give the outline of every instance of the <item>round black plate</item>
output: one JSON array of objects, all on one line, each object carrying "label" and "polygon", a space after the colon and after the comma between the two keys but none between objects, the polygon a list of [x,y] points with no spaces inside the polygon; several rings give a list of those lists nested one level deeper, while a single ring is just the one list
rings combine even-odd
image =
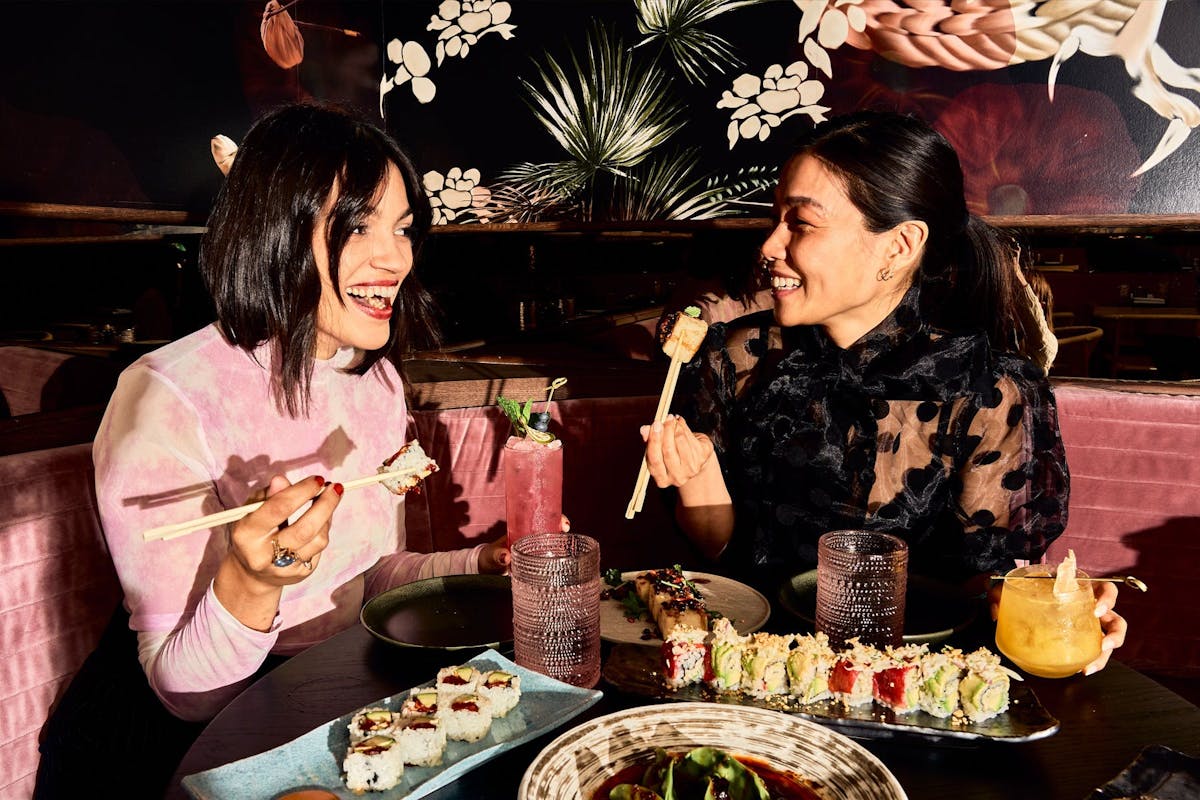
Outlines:
[{"label": "round black plate", "polygon": [[396,587],[372,598],[362,609],[360,619],[368,631],[383,641],[401,646],[449,649],[488,647],[496,648],[513,640],[511,578],[498,575],[456,575],[428,579]]},{"label": "round black plate", "polygon": [[[966,596],[960,588],[919,576],[909,575],[906,605],[904,643],[933,644],[944,640],[969,625],[978,613],[977,599]],[[778,596],[781,606],[794,616],[813,626],[815,619],[817,580],[817,570],[811,570],[792,577],[781,585]]]}]

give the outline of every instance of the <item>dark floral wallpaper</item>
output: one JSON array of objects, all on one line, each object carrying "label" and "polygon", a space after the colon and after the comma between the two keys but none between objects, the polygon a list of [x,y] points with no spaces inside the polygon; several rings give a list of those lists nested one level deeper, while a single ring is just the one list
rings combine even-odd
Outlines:
[{"label": "dark floral wallpaper", "polygon": [[925,116],[959,148],[973,211],[988,214],[1200,213],[1200,0],[1011,1],[1005,0],[442,0],[312,0],[71,2],[44,0],[0,4],[9,42],[0,52],[1,200],[205,209],[220,181],[208,148],[213,134],[239,139],[257,114],[283,100],[315,97],[349,103],[382,120],[415,154],[439,224],[499,224],[508,221],[686,219],[765,215],[773,175],[796,135],[825,117],[861,107],[895,108]]}]

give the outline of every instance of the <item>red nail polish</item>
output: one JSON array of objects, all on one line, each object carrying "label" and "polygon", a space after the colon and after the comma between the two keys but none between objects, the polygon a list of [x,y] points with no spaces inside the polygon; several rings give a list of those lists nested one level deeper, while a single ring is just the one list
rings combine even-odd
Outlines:
[{"label": "red nail polish", "polygon": [[343,494],[344,488],[341,483],[334,483],[332,487],[333,489],[339,496]]},{"label": "red nail polish", "polygon": [[323,476],[316,476],[316,480],[318,485],[318,487],[322,487],[327,482]]}]

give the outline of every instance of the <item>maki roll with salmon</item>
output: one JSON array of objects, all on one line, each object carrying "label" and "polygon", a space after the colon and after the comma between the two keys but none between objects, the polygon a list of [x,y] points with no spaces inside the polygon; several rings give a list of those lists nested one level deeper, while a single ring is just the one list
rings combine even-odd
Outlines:
[{"label": "maki roll with salmon", "polygon": [[965,674],[959,685],[959,697],[962,710],[969,720],[976,723],[987,720],[1007,710],[1009,703],[1010,678],[1015,677],[1020,681],[1020,676],[1001,665],[999,656],[983,647],[965,656]]},{"label": "maki roll with salmon", "polygon": [[411,693],[409,697],[402,703],[400,712],[403,717],[418,716],[430,716],[438,714],[439,708],[439,695],[437,691],[430,689]]},{"label": "maki roll with salmon", "polygon": [[375,791],[383,791],[394,787],[399,783],[404,771],[404,759],[397,742],[393,737],[384,735],[375,735],[350,743],[343,763],[346,787],[354,792]]},{"label": "maki roll with salmon", "polygon": [[754,697],[763,698],[773,695],[785,694],[788,688],[787,659],[791,637],[760,632],[753,634],[742,651],[742,674],[741,689]]},{"label": "maki roll with salmon", "polygon": [[920,644],[888,649],[876,665],[873,677],[873,695],[875,700],[898,714],[907,714],[919,710],[920,686],[920,674],[922,659],[928,652],[927,645]]},{"label": "maki roll with salmon", "polygon": [[388,709],[380,707],[368,707],[354,714],[348,726],[350,741],[358,741],[377,734],[391,735],[400,718],[398,714]]},{"label": "maki roll with salmon", "polygon": [[492,718],[505,716],[509,711],[517,705],[521,695],[521,689],[520,676],[499,670],[494,670],[482,674],[478,687],[478,693],[490,702]]},{"label": "maki roll with salmon", "polygon": [[829,685],[830,674],[836,660],[836,656],[825,633],[818,632],[794,637],[794,647],[789,651],[786,664],[788,679],[788,692],[802,703],[807,704],[827,699],[831,696]]},{"label": "maki roll with salmon", "polygon": [[484,697],[475,693],[465,693],[446,700],[441,700],[440,716],[443,721],[448,739],[457,741],[476,742],[488,734],[492,722],[491,703]]},{"label": "maki roll with salmon", "polygon": [[705,666],[708,649],[707,641],[708,634],[705,630],[691,627],[676,627],[666,639],[661,647],[663,662],[663,674],[667,686],[673,689],[702,682],[705,676]]},{"label": "maki roll with salmon", "polygon": [[396,733],[397,738],[404,762],[408,765],[429,767],[441,765],[448,738],[442,720],[431,716],[415,716],[403,719]]},{"label": "maki roll with salmon", "polygon": [[468,694],[476,692],[481,678],[480,672],[470,665],[444,667],[438,671],[435,687],[439,698],[439,702],[443,702],[447,699],[462,694]]},{"label": "maki roll with salmon", "polygon": [[922,710],[938,718],[949,718],[959,707],[959,691],[960,681],[965,665],[965,657],[961,650],[951,647],[946,647],[940,652],[927,654],[922,658],[920,668],[920,686],[918,703]]},{"label": "maki roll with salmon", "polygon": [[851,707],[865,705],[872,702],[874,695],[873,681],[875,668],[883,656],[881,652],[872,646],[864,644],[855,637],[847,641],[849,648],[841,653],[836,660],[830,675],[829,688],[832,696],[846,706]]},{"label": "maki roll with salmon", "polygon": [[705,669],[705,680],[710,687],[718,691],[731,691],[741,688],[743,673],[743,653],[749,638],[740,635],[728,620],[722,617],[717,619],[714,623],[708,651],[708,662]]}]

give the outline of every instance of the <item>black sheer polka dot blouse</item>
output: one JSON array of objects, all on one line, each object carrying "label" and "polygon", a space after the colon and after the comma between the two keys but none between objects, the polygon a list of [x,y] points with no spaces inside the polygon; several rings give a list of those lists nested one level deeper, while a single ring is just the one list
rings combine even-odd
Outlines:
[{"label": "black sheer polka dot blouse", "polygon": [[762,585],[815,566],[818,536],[829,530],[860,528],[894,533],[910,543],[910,571],[951,580],[1012,568],[1014,559],[1038,559],[1066,525],[1069,476],[1051,388],[1039,369],[1024,359],[991,351],[985,334],[940,333],[924,324],[919,313],[918,291],[912,288],[890,317],[847,349],[838,348],[820,326],[779,327],[770,310],[711,326],[702,351],[684,367],[674,408],[694,430],[711,435],[735,508],[735,532],[722,558],[729,570]]}]

